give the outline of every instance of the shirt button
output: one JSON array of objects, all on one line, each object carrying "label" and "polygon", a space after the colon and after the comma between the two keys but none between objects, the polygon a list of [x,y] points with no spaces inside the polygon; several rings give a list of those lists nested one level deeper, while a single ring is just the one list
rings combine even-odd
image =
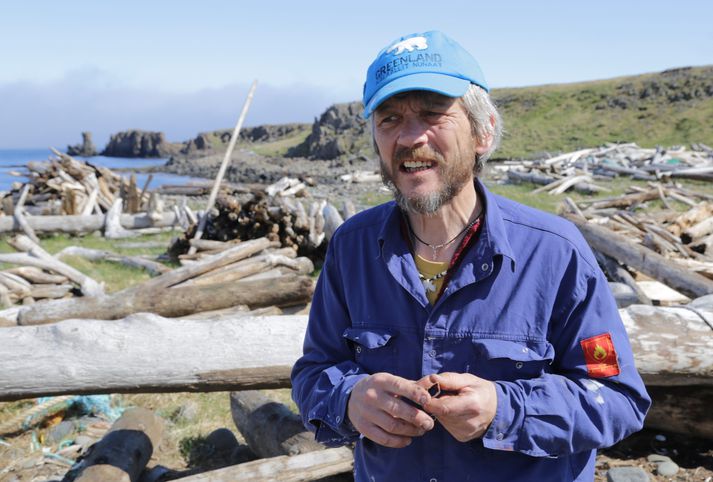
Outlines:
[{"label": "shirt button", "polygon": [[341,418],[340,416],[336,416],[336,421],[337,423],[341,423]]},{"label": "shirt button", "polygon": [[527,353],[528,352],[528,348],[527,347],[523,347],[522,350],[523,353]]},{"label": "shirt button", "polygon": [[362,349],[361,346],[357,346],[356,348],[356,352],[359,353],[361,353]]},{"label": "shirt button", "polygon": [[481,266],[482,271],[487,271],[489,268],[490,267],[489,264],[485,263]]},{"label": "shirt button", "polygon": [[497,433],[496,438],[496,440],[501,441],[502,441],[504,437],[503,433]]},{"label": "shirt button", "polygon": [[435,478],[432,478],[428,481],[431,482],[437,482],[439,481]]},{"label": "shirt button", "polygon": [[435,357],[436,355],[437,354],[435,350],[431,350],[429,353],[429,354],[431,357]]},{"label": "shirt button", "polygon": [[523,363],[521,362],[517,362],[515,365],[515,366],[517,369],[521,369],[523,365]]}]

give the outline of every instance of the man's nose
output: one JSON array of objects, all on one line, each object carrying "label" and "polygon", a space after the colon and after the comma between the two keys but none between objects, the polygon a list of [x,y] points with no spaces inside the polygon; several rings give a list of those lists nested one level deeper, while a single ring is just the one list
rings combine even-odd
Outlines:
[{"label": "man's nose", "polygon": [[402,124],[397,141],[399,145],[409,148],[417,147],[428,143],[428,138],[427,134],[428,130],[428,125],[421,119],[416,116],[405,118]]}]

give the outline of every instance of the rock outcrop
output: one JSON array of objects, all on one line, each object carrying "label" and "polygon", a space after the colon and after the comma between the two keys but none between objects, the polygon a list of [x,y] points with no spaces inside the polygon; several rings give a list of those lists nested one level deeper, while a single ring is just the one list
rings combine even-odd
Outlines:
[{"label": "rock outcrop", "polygon": [[112,135],[108,144],[101,155],[112,157],[144,158],[163,157],[168,157],[178,152],[181,148],[183,144],[173,144],[166,141],[164,133],[138,130],[128,130]]},{"label": "rock outcrop", "polygon": [[304,142],[289,150],[287,156],[306,157],[314,159],[336,159],[347,155],[374,158],[375,154],[371,142],[370,129],[367,121],[361,117],[363,107],[361,102],[353,102],[349,103],[336,104],[328,108],[313,124],[311,133]]},{"label": "rock outcrop", "polygon": [[[263,125],[241,129],[239,136],[239,142],[258,143],[264,143],[278,141],[285,138],[297,135],[308,130],[310,128],[309,124],[295,123],[290,124],[268,125]],[[222,130],[200,133],[193,139],[186,142],[180,151],[180,155],[190,158],[200,157],[223,151],[227,148],[232,134],[232,129],[222,129]]]},{"label": "rock outcrop", "polygon": [[92,140],[92,136],[91,132],[82,132],[82,136],[83,140],[81,144],[67,146],[67,154],[71,156],[80,156],[87,157],[96,156],[97,154],[96,146],[94,144]]}]

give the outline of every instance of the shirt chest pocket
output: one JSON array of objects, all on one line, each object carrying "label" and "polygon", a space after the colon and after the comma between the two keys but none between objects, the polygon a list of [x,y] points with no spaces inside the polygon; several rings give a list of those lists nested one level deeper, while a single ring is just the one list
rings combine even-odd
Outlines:
[{"label": "shirt chest pocket", "polygon": [[350,327],[344,331],[343,336],[349,341],[353,351],[355,360],[360,365],[369,373],[385,372],[394,373],[396,368],[397,354],[394,332],[387,329],[371,327]]},{"label": "shirt chest pocket", "polygon": [[472,339],[472,347],[477,364],[471,365],[471,372],[480,377],[494,381],[498,380],[513,381],[519,379],[535,378],[547,372],[554,357],[554,348],[547,342],[523,342],[495,339]]}]

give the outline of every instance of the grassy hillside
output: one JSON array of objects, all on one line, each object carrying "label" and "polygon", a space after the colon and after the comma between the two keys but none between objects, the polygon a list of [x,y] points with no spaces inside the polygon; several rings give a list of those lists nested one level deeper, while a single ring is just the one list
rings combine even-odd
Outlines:
[{"label": "grassy hillside", "polygon": [[[531,157],[544,152],[566,151],[618,141],[635,142],[646,147],[661,145],[667,146],[697,142],[713,145],[713,66],[675,69],[657,73],[588,82],[493,90],[493,96],[503,115],[506,133],[501,148],[496,154],[497,158]],[[370,144],[369,131],[360,115],[362,110],[360,102],[330,106],[312,127],[312,134],[291,152],[298,155],[316,158],[348,157],[362,154],[368,157],[374,157]]]},{"label": "grassy hillside", "polygon": [[693,142],[713,143],[713,66],[670,70],[659,73],[579,83],[496,90],[492,93],[502,113],[507,133],[498,157],[518,157],[531,155],[543,151],[563,151],[599,145],[606,142],[633,141],[643,146],[686,144]]}]

